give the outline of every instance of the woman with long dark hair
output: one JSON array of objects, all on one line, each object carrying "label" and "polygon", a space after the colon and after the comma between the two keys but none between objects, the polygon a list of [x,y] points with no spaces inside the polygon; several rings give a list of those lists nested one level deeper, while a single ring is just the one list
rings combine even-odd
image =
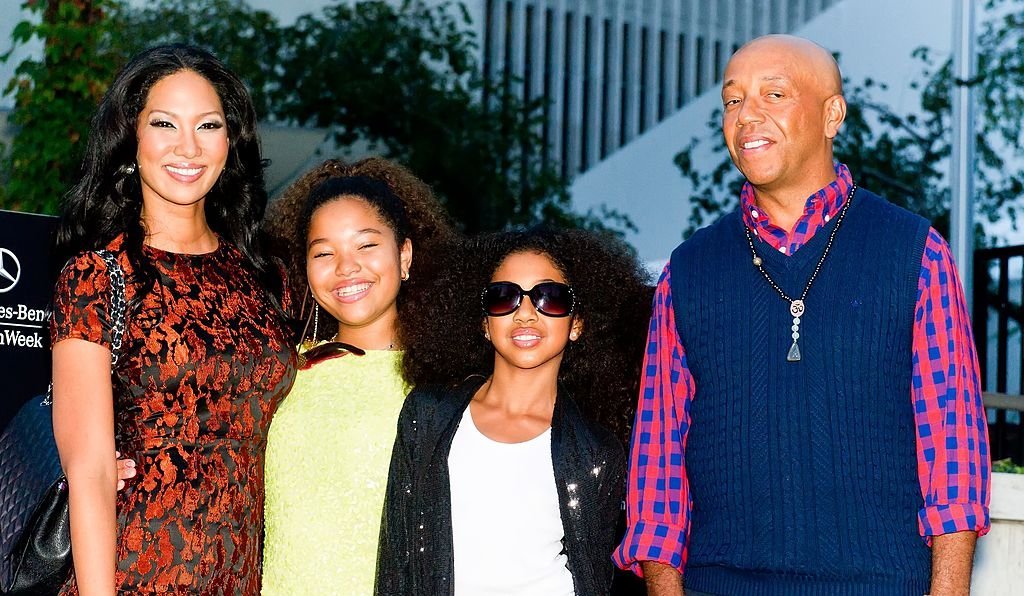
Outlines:
[{"label": "woman with long dark hair", "polygon": [[[272,415],[294,380],[295,358],[291,337],[282,320],[280,273],[260,254],[256,236],[266,203],[255,113],[245,85],[211,54],[187,45],[156,46],[136,56],[116,77],[94,116],[80,181],[66,196],[58,233],[58,256],[68,259],[56,286],[52,324],[55,437],[68,481],[74,570],[62,593],[101,594],[149,592],[255,594],[259,591],[263,502],[263,461],[266,435]],[[125,275],[126,323],[116,365],[110,364],[115,329],[111,329],[111,272],[97,250],[113,255]],[[139,478],[115,496],[114,446],[138,463]]]}]

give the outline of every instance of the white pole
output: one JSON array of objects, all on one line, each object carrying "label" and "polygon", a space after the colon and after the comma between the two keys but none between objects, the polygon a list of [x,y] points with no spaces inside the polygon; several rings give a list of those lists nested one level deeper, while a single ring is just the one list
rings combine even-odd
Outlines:
[{"label": "white pole", "polygon": [[974,165],[975,147],[974,98],[973,85],[976,81],[975,24],[975,0],[954,0],[954,28],[952,44],[953,54],[953,75],[951,123],[952,133],[950,185],[951,191],[950,245],[964,287],[968,310],[972,307],[974,231]]}]

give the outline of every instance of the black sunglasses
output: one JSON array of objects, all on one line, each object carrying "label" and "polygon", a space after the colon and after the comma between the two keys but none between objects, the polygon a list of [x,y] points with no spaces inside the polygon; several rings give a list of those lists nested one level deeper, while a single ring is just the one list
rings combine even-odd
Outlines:
[{"label": "black sunglasses", "polygon": [[305,370],[320,362],[351,353],[360,356],[365,355],[365,351],[353,345],[337,341],[331,341],[319,345],[299,353],[299,368]]},{"label": "black sunglasses", "polygon": [[511,282],[493,282],[486,286],[481,295],[481,306],[486,315],[496,317],[508,315],[516,311],[521,305],[523,296],[529,296],[536,310],[549,317],[565,317],[572,314],[575,304],[575,296],[572,288],[566,284],[557,282],[544,282],[536,285],[528,291],[522,289],[518,284]]}]

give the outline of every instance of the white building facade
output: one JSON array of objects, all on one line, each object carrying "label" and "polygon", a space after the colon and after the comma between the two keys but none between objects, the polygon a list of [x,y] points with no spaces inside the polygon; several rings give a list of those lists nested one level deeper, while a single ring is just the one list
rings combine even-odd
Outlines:
[{"label": "white building facade", "polygon": [[765,33],[794,31],[838,0],[475,0],[469,6],[481,41],[483,74],[495,81],[511,74],[511,83],[523,99],[543,99],[547,107],[543,135],[547,151],[544,157],[557,164],[565,178],[572,178],[587,170],[685,106],[689,102],[717,84],[731,54],[746,41]]}]

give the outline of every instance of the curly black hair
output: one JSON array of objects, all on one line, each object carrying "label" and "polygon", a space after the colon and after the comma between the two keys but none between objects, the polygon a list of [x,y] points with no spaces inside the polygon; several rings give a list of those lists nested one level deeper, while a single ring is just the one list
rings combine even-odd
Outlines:
[{"label": "curly black hair", "polygon": [[494,348],[482,333],[481,291],[507,256],[531,251],[547,256],[568,281],[577,298],[576,314],[583,320],[583,333],[577,341],[568,343],[559,373],[559,381],[589,417],[616,433],[627,444],[636,401],[652,296],[649,275],[626,244],[613,236],[587,231],[537,227],[484,235],[464,242],[449,266],[440,271],[425,299],[409,316],[403,363],[404,377],[414,385],[430,383],[454,384],[475,373],[489,375],[494,366]]},{"label": "curly black hair", "polygon": [[250,95],[243,82],[220,61],[207,51],[183,44],[171,44],[151,48],[140,53],[121,69],[101,101],[93,118],[81,168],[80,180],[63,199],[60,222],[56,232],[55,267],[61,267],[67,259],[80,252],[103,248],[119,235],[125,234],[124,247],[135,274],[133,281],[143,288],[151,288],[158,278],[154,265],[144,256],[142,249],[147,232],[141,218],[142,205],[141,180],[134,163],[138,147],[136,127],[152,86],[166,77],[182,71],[192,71],[206,79],[216,91],[224,112],[230,149],[224,169],[203,203],[209,227],[242,252],[269,293],[275,308],[282,286],[280,272],[263,256],[258,233],[267,201],[263,177],[263,162],[257,130],[257,119]]},{"label": "curly black hair", "polygon": [[[384,183],[404,207],[404,222],[388,221],[394,217],[383,213],[386,222],[402,228],[392,227],[400,244],[403,236],[409,238],[413,246],[413,258],[408,280],[404,281],[398,297],[398,321],[397,338],[401,346],[406,343],[406,321],[424,300],[423,295],[430,286],[430,281],[452,256],[458,236],[446,212],[427,185],[398,163],[381,157],[372,157],[353,163],[332,159],[325,161],[296,180],[269,206],[263,230],[269,236],[273,252],[287,267],[290,290],[297,299],[291,313],[296,331],[301,331],[312,305],[305,267],[306,245],[310,211],[309,201],[319,202],[323,199],[314,192],[329,180],[363,178]],[[328,316],[321,316],[319,337],[332,337],[337,332],[337,321]],[[345,193],[362,196],[373,190],[354,191],[350,188]]]}]

